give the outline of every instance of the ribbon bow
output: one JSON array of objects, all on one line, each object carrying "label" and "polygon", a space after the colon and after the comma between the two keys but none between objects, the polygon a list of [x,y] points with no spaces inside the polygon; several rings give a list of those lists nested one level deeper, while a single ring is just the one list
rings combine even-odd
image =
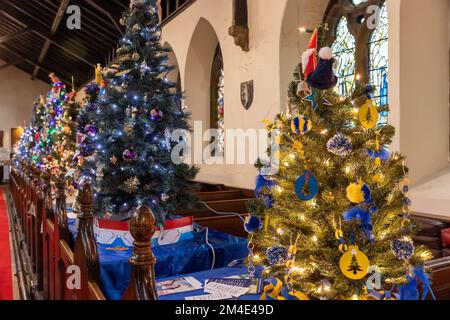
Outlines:
[{"label": "ribbon bow", "polygon": [[282,281],[277,278],[271,279],[269,284],[265,288],[260,300],[301,300],[305,301],[309,299],[304,293],[297,291],[284,285]]}]

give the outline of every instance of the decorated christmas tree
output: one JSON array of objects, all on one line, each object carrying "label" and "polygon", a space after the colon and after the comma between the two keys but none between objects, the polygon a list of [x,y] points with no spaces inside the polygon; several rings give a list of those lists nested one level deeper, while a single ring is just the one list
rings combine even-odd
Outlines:
[{"label": "decorated christmas tree", "polygon": [[90,83],[84,88],[86,96],[84,100],[83,107],[78,117],[77,124],[77,148],[74,159],[74,163],[76,168],[76,183],[83,181],[90,181],[91,185],[95,182],[96,174],[96,147],[98,130],[97,123],[96,123],[99,111],[98,98],[101,88],[101,80],[99,84],[95,81]]},{"label": "decorated christmas tree", "polygon": [[59,171],[67,174],[72,165],[72,161],[76,150],[77,124],[77,120],[80,109],[80,105],[74,101],[75,91],[73,90],[69,93],[65,92],[65,96],[61,99],[63,113],[61,117],[58,117],[56,122],[57,128],[54,138],[54,142],[51,155],[54,160],[54,165]]},{"label": "decorated christmas tree", "polygon": [[36,160],[39,167],[45,167],[48,169],[59,170],[61,162],[64,156],[63,154],[64,150],[61,148],[63,124],[62,120],[66,110],[65,110],[64,106],[67,100],[66,93],[66,86],[53,74],[48,75],[52,81],[52,88],[47,95],[45,102],[45,109],[42,130],[37,133],[36,140],[39,150],[36,154],[40,158]]},{"label": "decorated christmas tree", "polygon": [[188,114],[184,113],[181,107],[181,96],[172,89],[177,86],[165,77],[173,69],[167,65],[167,51],[160,44],[161,33],[155,0],[133,0],[120,22],[126,29],[125,35],[121,40],[116,63],[103,70],[103,75],[107,85],[99,100],[99,114],[97,123],[99,130],[96,151],[98,155],[97,171],[96,175],[99,191],[96,198],[100,214],[112,213],[116,219],[126,219],[132,214],[132,209],[140,205],[146,205],[152,208],[159,223],[163,222],[168,213],[173,213],[176,207],[189,207],[195,200],[189,192],[192,186],[192,180],[196,175],[197,169],[184,164],[175,164],[170,157],[175,144],[171,140],[172,132],[177,129],[188,129]]},{"label": "decorated christmas tree", "polygon": [[374,87],[355,82],[350,96],[341,96],[334,90],[338,80],[334,74],[336,60],[330,48],[321,48],[321,37],[324,27],[320,25],[314,32],[308,49],[304,54],[289,90],[289,113],[278,115],[275,121],[267,126],[270,136],[275,137],[281,145],[276,155],[279,159],[279,169],[272,175],[267,175],[266,161],[259,161],[257,166],[262,174],[258,178],[256,192],[260,200],[249,206],[253,213],[245,227],[252,235],[255,261],[266,266],[264,275],[272,280],[263,297],[290,299],[365,299],[371,296],[385,298],[394,292],[402,299],[419,299],[418,284],[423,285],[424,292],[428,292],[429,283],[424,271],[424,262],[432,257],[424,247],[414,247],[411,238],[415,225],[411,215],[411,202],[408,196],[408,170],[405,165],[405,159],[399,153],[388,151],[396,130],[390,125],[381,124],[378,120],[380,112],[387,111],[389,107],[376,107],[371,97]]}]

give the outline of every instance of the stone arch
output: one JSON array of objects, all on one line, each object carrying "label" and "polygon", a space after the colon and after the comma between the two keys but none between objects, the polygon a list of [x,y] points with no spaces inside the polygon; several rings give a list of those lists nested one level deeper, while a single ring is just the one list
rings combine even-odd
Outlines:
[{"label": "stone arch", "polygon": [[166,41],[163,46],[164,48],[169,50],[169,52],[167,52],[168,61],[167,62],[169,66],[173,67],[172,71],[168,73],[167,78],[172,82],[177,84],[177,92],[182,93],[181,76],[180,69],[177,57],[175,52],[170,44]]},{"label": "stone arch", "polygon": [[210,22],[204,18],[200,18],[194,31],[190,42],[187,54],[184,78],[184,88],[186,92],[185,104],[187,105],[192,115],[191,119],[194,121],[202,121],[204,131],[209,129],[211,114],[211,73],[213,62],[217,48],[221,46],[216,32]]}]

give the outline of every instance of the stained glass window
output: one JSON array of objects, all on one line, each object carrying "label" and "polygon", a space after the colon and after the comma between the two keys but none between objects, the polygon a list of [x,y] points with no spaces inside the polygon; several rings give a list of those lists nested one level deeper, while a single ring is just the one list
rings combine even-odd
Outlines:
[{"label": "stained glass window", "polygon": [[[360,0],[346,0],[354,7],[354,11],[349,11],[349,6],[343,2],[337,2],[332,18],[331,22],[335,32],[335,40],[332,47],[339,64],[336,74],[339,78],[339,85],[337,89],[341,95],[346,96],[350,93],[355,79],[355,74],[358,73],[364,81],[368,81],[375,86],[375,92],[373,98],[379,106],[384,106],[388,105],[388,17],[387,6],[385,2],[380,6],[378,23],[376,28],[372,30],[363,24],[367,20],[362,18],[362,13],[366,12],[374,1]],[[381,123],[387,123],[388,112],[384,112],[380,120]],[[335,16],[339,17],[339,12],[341,16],[336,25]],[[358,64],[355,63],[355,57],[358,57]],[[350,26],[355,35],[350,32]]]},{"label": "stained glass window", "polygon": [[349,31],[346,18],[342,17],[337,26],[336,33],[336,40],[332,46],[334,54],[337,58],[338,64],[338,68],[336,74],[339,78],[338,87],[339,93],[344,96],[350,93],[351,89],[355,76],[355,56],[356,52],[355,39],[353,35]]},{"label": "stained glass window", "polygon": [[225,133],[224,112],[224,70],[222,69],[221,68],[220,75],[218,86],[218,90],[217,111],[217,121],[216,125],[219,130],[218,145],[217,150],[218,154],[219,154],[223,155],[224,151],[224,137]]},{"label": "stained glass window", "polygon": [[[375,86],[376,90],[373,98],[376,99],[378,105],[383,106],[388,105],[388,16],[386,3],[380,9],[380,16],[378,26],[371,35],[369,43],[369,50],[370,54],[369,65],[370,82]],[[382,122],[387,122],[387,112],[382,114]]]}]

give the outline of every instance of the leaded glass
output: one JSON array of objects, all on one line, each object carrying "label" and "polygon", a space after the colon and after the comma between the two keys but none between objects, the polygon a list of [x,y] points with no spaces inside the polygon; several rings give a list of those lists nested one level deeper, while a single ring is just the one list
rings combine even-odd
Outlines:
[{"label": "leaded glass", "polygon": [[355,76],[355,52],[356,54],[355,40],[354,36],[349,31],[346,17],[342,17],[337,26],[336,33],[336,39],[332,47],[333,51],[338,62],[338,66],[336,74],[339,78],[338,87],[339,93],[344,96],[347,96],[351,91]]},{"label": "leaded glass", "polygon": [[[368,45],[370,54],[369,66],[370,83],[375,86],[375,92],[373,97],[379,106],[383,106],[388,105],[388,16],[386,4],[384,4],[380,9],[380,16],[378,25],[372,34]],[[382,122],[387,122],[387,111],[382,116]]]}]

